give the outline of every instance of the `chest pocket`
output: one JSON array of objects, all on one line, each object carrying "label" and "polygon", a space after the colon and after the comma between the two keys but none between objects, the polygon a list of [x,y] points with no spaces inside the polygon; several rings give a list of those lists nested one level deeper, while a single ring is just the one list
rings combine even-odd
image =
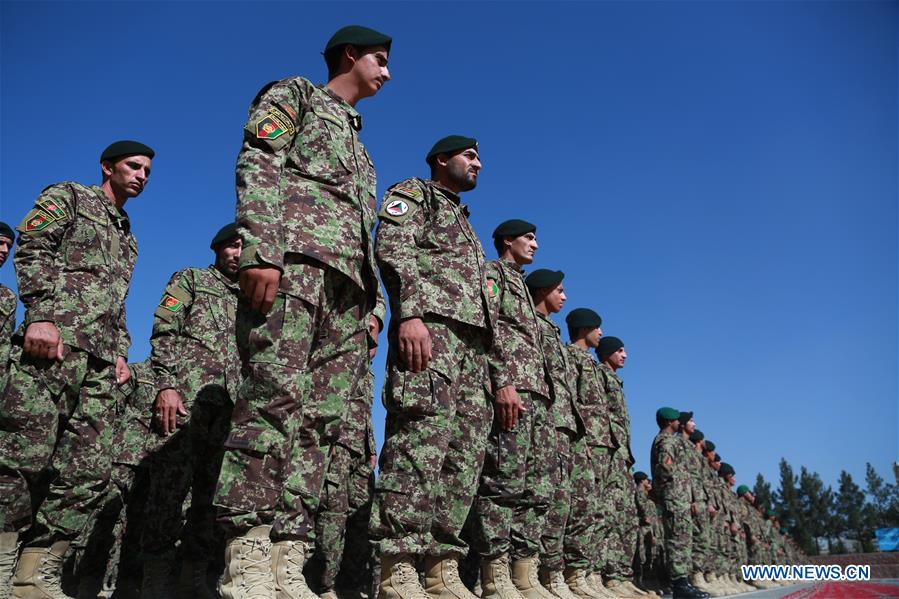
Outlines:
[{"label": "chest pocket", "polygon": [[66,242],[65,257],[67,263],[71,268],[79,269],[84,266],[104,265],[109,263],[109,225],[108,218],[104,215],[98,215],[79,208],[77,214],[75,225],[71,228]]},{"label": "chest pocket", "polygon": [[213,351],[220,351],[223,346],[223,341],[229,332],[227,308],[224,304],[224,299],[217,290],[201,286],[197,286],[195,290],[195,296],[190,315],[190,328],[189,335]]},{"label": "chest pocket", "polygon": [[342,183],[350,177],[350,166],[352,159],[352,134],[348,131],[351,126],[338,115],[330,112],[320,105],[314,103],[310,110],[306,111],[290,154],[295,168],[309,178],[333,185]]}]

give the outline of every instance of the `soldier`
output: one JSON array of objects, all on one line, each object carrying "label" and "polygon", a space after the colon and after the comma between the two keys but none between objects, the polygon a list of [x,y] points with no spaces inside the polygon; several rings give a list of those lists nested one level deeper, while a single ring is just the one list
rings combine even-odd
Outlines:
[{"label": "soldier", "polygon": [[651,588],[655,586],[656,575],[654,569],[658,547],[662,539],[656,538],[655,533],[657,529],[658,513],[654,502],[651,497],[652,485],[646,472],[638,471],[633,474],[633,479],[636,486],[635,493],[635,502],[638,520],[638,536],[635,560],[635,580],[639,588]]},{"label": "soldier", "polygon": [[423,557],[427,595],[436,599],[474,599],[458,576],[458,558],[468,550],[460,535],[476,492],[493,414],[486,386],[488,374],[487,356],[493,338],[483,249],[468,220],[468,208],[460,202],[459,193],[475,189],[481,165],[476,139],[454,135],[439,140],[425,156],[432,172],[430,181],[412,177],[390,187],[381,204],[377,234],[377,260],[390,303],[391,318],[388,330],[387,372],[383,396],[387,417],[370,531],[381,555],[379,599],[417,599],[427,597],[415,571],[415,559]]},{"label": "soldier", "polygon": [[[584,532],[582,523],[580,534],[572,534],[574,522],[570,519],[572,496],[572,476],[576,469],[577,477],[583,472],[584,464],[581,459],[585,451],[583,440],[584,429],[576,410],[575,372],[560,337],[560,329],[551,319],[550,314],[558,313],[566,300],[563,283],[564,272],[539,268],[527,276],[525,281],[537,312],[541,336],[541,346],[548,366],[553,424],[556,430],[554,448],[556,456],[551,465],[553,470],[551,484],[554,491],[542,537],[539,578],[543,586],[560,599],[576,599],[565,579],[566,564],[570,562],[589,562],[591,549],[588,544],[592,541]],[[575,467],[575,456],[578,460]]]},{"label": "soldier", "polygon": [[142,596],[148,599],[162,599],[175,596],[169,578],[179,534],[185,522],[182,507],[190,492],[190,502],[177,593],[179,597],[211,599],[212,594],[206,583],[207,564],[217,546],[213,531],[215,518],[211,496],[217,482],[223,452],[222,444],[228,432],[233,401],[241,380],[240,362],[235,340],[235,323],[239,294],[237,277],[242,241],[235,222],[219,229],[209,245],[216,259],[208,268],[188,268],[172,274],[154,315],[151,359],[158,387],[154,408],[156,430],[169,437],[150,462],[150,486],[147,504],[147,518],[142,538],[142,551],[145,557]]},{"label": "soldier", "polygon": [[[18,228],[20,237],[14,260],[26,318],[13,337],[8,377],[0,398],[0,516],[3,520],[3,532],[0,536],[0,584],[8,585],[19,536],[31,527],[29,541],[18,562],[13,580],[13,597],[47,596],[66,597],[60,587],[60,569],[70,544],[82,545],[96,512],[109,490],[115,410],[115,386],[125,384],[130,378],[126,357],[131,342],[125,324],[125,301],[138,249],[124,205],[143,191],[149,176],[154,150],[136,141],[119,141],[108,146],[101,155],[102,185],[89,187],[71,181],[46,187]],[[47,497],[42,496],[35,485],[49,472],[53,474]],[[32,503],[39,508],[33,523]]]},{"label": "soldier", "polygon": [[720,456],[715,452],[713,464],[717,464],[717,470],[726,519],[724,523],[727,541],[728,569],[723,578],[736,593],[740,593],[754,590],[756,589],[742,582],[739,567],[743,562],[741,551],[741,546],[745,547],[745,543],[741,535],[743,534],[739,511],[738,499],[731,490],[735,480],[735,471],[731,465],[720,461]]},{"label": "soldier", "polygon": [[588,352],[600,344],[602,318],[594,311],[587,308],[578,308],[570,311],[566,318],[570,342],[566,347],[575,375],[574,387],[576,396],[578,411],[584,423],[585,431],[583,453],[575,453],[575,460],[583,460],[585,467],[578,470],[582,475],[572,478],[571,519],[586,526],[582,533],[593,539],[590,544],[593,550],[587,563],[566,564],[566,579],[573,593],[581,597],[599,596],[604,597],[615,596],[603,586],[601,574],[598,570],[603,557],[599,549],[602,540],[598,538],[596,521],[605,501],[605,480],[609,467],[609,449],[612,435],[607,399],[603,387],[604,378],[600,373],[600,363]]},{"label": "soldier", "polygon": [[481,559],[481,580],[484,598],[495,599],[546,599],[549,593],[538,584],[532,585],[528,582],[536,576],[540,539],[551,496],[549,465],[556,431],[550,418],[546,363],[541,349],[537,315],[525,284],[522,266],[532,263],[537,247],[536,226],[523,220],[512,219],[501,223],[493,232],[494,245],[500,258],[486,263],[488,294],[492,309],[498,313],[494,344],[489,356],[491,385],[494,391],[494,422],[488,438],[488,446],[473,513],[475,547]]},{"label": "soldier", "polygon": [[673,599],[702,599],[710,595],[693,587],[688,579],[692,562],[690,553],[691,529],[690,514],[691,496],[691,481],[689,473],[683,466],[685,458],[683,454],[685,447],[678,434],[681,412],[669,407],[662,407],[656,411],[656,421],[660,431],[653,441],[650,458],[653,480],[657,487],[663,512],[663,522],[665,529],[665,547],[668,561],[667,566],[667,573],[672,585]]},{"label": "soldier", "polygon": [[[692,546],[691,553],[693,564],[690,584],[706,592],[718,594],[720,590],[706,580],[705,573],[711,571],[710,565],[713,559],[713,554],[710,539],[711,519],[717,512],[706,484],[707,479],[705,473],[707,467],[702,455],[702,443],[705,435],[696,428],[691,412],[681,412],[681,433],[687,447],[685,454],[687,458],[686,466],[690,473],[694,499],[691,509],[693,526],[692,531]],[[689,414],[689,420],[685,417]]]},{"label": "soldier", "polygon": [[597,533],[603,552],[603,573],[606,579],[606,586],[617,596],[637,596],[648,594],[634,585],[632,564],[637,526],[636,508],[633,501],[634,485],[630,470],[635,461],[630,448],[630,424],[628,410],[623,389],[623,382],[617,373],[625,364],[627,353],[622,339],[607,335],[601,339],[595,351],[601,363],[599,371],[601,389],[606,398],[610,419],[610,446],[606,463],[608,469],[603,478],[601,503],[603,508]]},{"label": "soldier", "polygon": [[[298,76],[264,86],[252,103],[236,167],[238,229],[244,240],[238,280],[247,301],[240,304],[237,319],[238,342],[247,375],[238,392],[215,500],[228,541],[221,590],[224,597],[275,597],[312,598],[301,571],[314,536],[314,517],[324,476],[326,450],[318,438],[324,424],[339,426],[355,381],[365,373],[367,352],[366,338],[378,289],[370,237],[375,215],[375,170],[358,136],[363,120],[354,107],[361,99],[375,95],[390,76],[387,66],[391,37],[365,27],[348,26],[335,33],[324,48],[329,83],[318,86]],[[322,414],[327,407],[336,413]]]},{"label": "soldier", "polygon": [[[6,377],[8,359],[10,354],[11,340],[15,326],[15,314],[17,299],[15,293],[10,289],[0,284],[0,390],[3,387]],[[12,249],[15,237],[12,228],[7,224],[0,221],[0,268],[5,263]]]},{"label": "soldier", "polygon": [[726,491],[722,485],[717,473],[721,463],[716,461],[715,444],[705,438],[701,443],[702,465],[704,485],[709,496],[709,503],[715,507],[715,513],[711,518],[709,530],[710,545],[712,552],[710,559],[710,571],[705,573],[706,581],[712,586],[716,587],[718,594],[732,594],[738,591],[725,576],[729,570],[728,561],[731,557],[729,540],[732,515],[724,497]]}]

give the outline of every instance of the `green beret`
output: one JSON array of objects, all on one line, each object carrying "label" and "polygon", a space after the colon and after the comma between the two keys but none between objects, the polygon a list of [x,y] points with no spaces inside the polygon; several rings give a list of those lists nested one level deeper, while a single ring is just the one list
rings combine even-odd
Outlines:
[{"label": "green beret", "polygon": [[216,246],[239,236],[239,234],[236,221],[226,225],[219,230],[210,243],[210,249],[215,249]]},{"label": "green beret", "polygon": [[721,455],[716,452],[714,459],[713,457],[713,462],[716,462],[723,463],[722,460]]},{"label": "green beret", "polygon": [[721,466],[719,467],[718,474],[720,477],[724,477],[728,475],[734,475],[735,471],[733,467],[729,464],[725,463],[721,463]]},{"label": "green beret", "polygon": [[0,222],[0,236],[10,238],[14,243],[15,239],[15,235],[13,230],[8,224],[4,222]]},{"label": "green beret", "polygon": [[148,146],[139,142],[130,140],[121,140],[111,144],[101,153],[100,161],[112,160],[121,156],[134,155],[142,155],[151,159],[155,157],[155,152]]},{"label": "green beret", "polygon": [[594,311],[588,308],[576,308],[569,313],[565,319],[567,324],[570,329],[585,328],[597,328],[601,326],[602,320],[600,316]]},{"label": "green beret", "polygon": [[786,528],[783,528],[783,527],[779,529],[781,535],[786,535],[787,533],[787,532]]},{"label": "green beret", "polygon": [[690,434],[689,439],[692,443],[695,443],[704,440],[704,434],[700,430],[696,429]]},{"label": "green beret", "polygon": [[769,508],[765,511],[766,517],[776,517],[776,514],[774,510],[770,508]]},{"label": "green beret", "polygon": [[678,419],[682,425],[686,425],[689,421],[689,420],[693,418],[693,411],[682,411]]},{"label": "green beret", "polygon": [[648,479],[648,475],[644,472],[642,471],[638,471],[633,474],[634,483],[638,483]]},{"label": "green beret", "polygon": [[324,52],[325,53],[332,49],[346,45],[352,45],[358,47],[381,46],[385,46],[389,52],[392,40],[391,37],[375,30],[363,26],[355,25],[350,25],[342,28],[335,32],[326,45]]},{"label": "green beret", "polygon": [[750,490],[748,486],[746,485],[740,485],[737,489],[737,495],[740,496],[744,495],[746,493]]},{"label": "green beret", "polygon": [[705,449],[710,452],[715,451],[716,447],[714,443],[712,441],[706,440],[705,443]]},{"label": "green beret", "polygon": [[606,336],[601,338],[597,348],[596,347],[596,352],[600,359],[604,358],[624,347],[623,341],[619,338],[612,336]]},{"label": "green beret", "polygon": [[497,226],[492,235],[494,239],[502,237],[517,237],[527,233],[536,231],[536,226],[533,224],[523,220],[517,219],[510,219]]},{"label": "green beret", "polygon": [[426,157],[426,163],[431,164],[432,158],[440,154],[449,154],[470,148],[477,148],[478,143],[476,139],[458,135],[449,135],[437,141],[428,153]]},{"label": "green beret", "polygon": [[656,415],[656,419],[662,421],[669,421],[678,420],[680,413],[678,410],[668,407],[662,407],[657,410]]},{"label": "green beret", "polygon": [[547,269],[537,269],[528,275],[525,280],[526,286],[530,289],[538,289],[554,287],[560,283],[564,277],[563,271],[555,271]]}]

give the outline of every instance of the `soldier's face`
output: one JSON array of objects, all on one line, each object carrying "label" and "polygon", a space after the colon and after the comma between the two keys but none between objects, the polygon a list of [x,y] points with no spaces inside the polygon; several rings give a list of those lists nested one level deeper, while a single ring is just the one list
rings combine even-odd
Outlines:
[{"label": "soldier's face", "polygon": [[627,354],[624,347],[622,347],[608,356],[607,360],[612,368],[616,370],[623,367],[627,358]]},{"label": "soldier's face", "polygon": [[689,421],[682,426],[682,430],[686,432],[687,434],[691,434],[694,432],[695,428],[695,421],[691,418]]},{"label": "soldier's face", "polygon": [[[445,172],[448,179],[447,186],[454,190],[463,191],[468,191],[476,187],[478,174],[482,167],[477,150],[473,148],[469,148],[450,157],[445,159]],[[443,163],[443,154],[438,157],[438,164]]]},{"label": "soldier's face", "polygon": [[387,81],[391,78],[388,67],[388,50],[382,46],[375,46],[362,49],[349,48],[350,53],[355,59],[351,72],[359,86],[360,98],[374,96]]},{"label": "soldier's face", "polygon": [[7,259],[10,252],[12,246],[13,240],[4,236],[0,236],[0,267],[4,264]]},{"label": "soldier's face", "polygon": [[549,313],[556,313],[560,312],[567,298],[564,292],[564,288],[562,282],[548,292],[545,299],[547,309]]},{"label": "soldier's face", "polygon": [[135,155],[118,158],[116,162],[105,161],[100,164],[105,178],[109,180],[113,192],[118,196],[130,198],[138,196],[143,190],[149,178],[151,167],[151,159],[141,155]]},{"label": "soldier's face", "polygon": [[532,264],[535,252],[538,248],[535,233],[529,232],[513,239],[510,243],[509,248],[513,259],[517,264],[521,265]]},{"label": "soldier's face", "polygon": [[243,243],[242,238],[238,237],[219,245],[216,250],[216,268],[223,274],[233,279],[237,275],[239,268],[239,260]]},{"label": "soldier's face", "polygon": [[602,329],[598,327],[593,329],[586,335],[585,339],[586,343],[589,348],[594,348],[598,347],[600,340],[602,336]]}]

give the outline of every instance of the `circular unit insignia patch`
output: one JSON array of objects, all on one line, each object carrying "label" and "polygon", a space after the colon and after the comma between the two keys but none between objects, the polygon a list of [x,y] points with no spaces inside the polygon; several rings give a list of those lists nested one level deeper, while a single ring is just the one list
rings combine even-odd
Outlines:
[{"label": "circular unit insignia patch", "polygon": [[389,215],[394,216],[401,216],[407,213],[409,209],[408,205],[405,201],[401,200],[393,200],[386,206],[385,210]]}]

